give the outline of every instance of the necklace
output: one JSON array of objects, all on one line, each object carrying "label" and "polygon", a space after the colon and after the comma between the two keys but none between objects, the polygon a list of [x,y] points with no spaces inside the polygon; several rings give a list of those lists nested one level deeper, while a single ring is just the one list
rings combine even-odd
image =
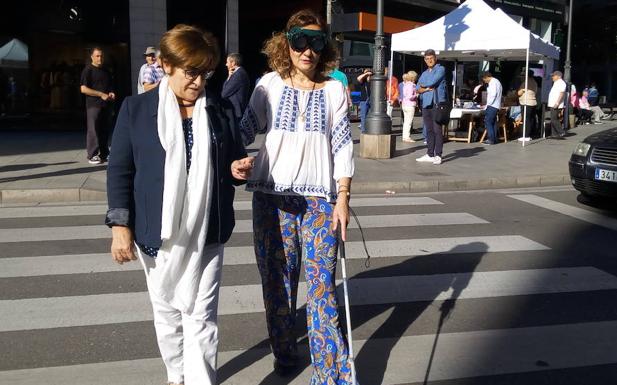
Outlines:
[{"label": "necklace", "polygon": [[[300,114],[299,113],[298,120],[299,122],[302,126],[305,122],[306,118],[306,114],[312,99],[314,89],[315,91],[316,82],[313,82],[313,83],[306,106],[305,105],[304,111],[301,110],[299,104],[299,100],[297,100]],[[295,89],[292,76],[290,76],[290,80],[292,84],[292,87]]]},{"label": "necklace", "polygon": [[191,107],[195,106],[195,103],[189,104],[185,104],[179,103],[177,104],[181,107]]}]

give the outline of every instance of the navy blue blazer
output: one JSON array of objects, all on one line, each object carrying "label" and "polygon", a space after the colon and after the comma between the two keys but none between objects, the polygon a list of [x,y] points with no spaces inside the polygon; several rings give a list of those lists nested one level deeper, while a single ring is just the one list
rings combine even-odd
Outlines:
[{"label": "navy blue blazer", "polygon": [[250,93],[250,79],[245,69],[239,66],[232,75],[224,82],[221,95],[222,98],[228,100],[233,106],[236,119],[241,119],[248,104]]},{"label": "navy blue blazer", "polygon": [[[110,227],[117,225],[131,227],[137,242],[146,246],[159,248],[162,242],[160,238],[162,214],[165,152],[159,140],[157,127],[158,87],[150,91],[136,96],[127,97],[122,104],[114,130],[107,172],[107,182],[108,210],[105,223]],[[231,172],[231,162],[247,156],[231,107],[228,103],[217,101],[211,94],[207,93],[207,110],[210,121],[212,160],[214,175],[213,192],[206,244],[225,243],[229,238],[235,224],[233,205],[235,190],[234,186],[245,182],[233,179]]]}]

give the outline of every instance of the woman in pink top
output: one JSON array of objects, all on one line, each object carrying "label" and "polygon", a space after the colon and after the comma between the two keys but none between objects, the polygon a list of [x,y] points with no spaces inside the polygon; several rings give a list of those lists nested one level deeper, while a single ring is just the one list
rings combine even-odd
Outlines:
[{"label": "woman in pink top", "polygon": [[407,142],[411,143],[416,142],[410,138],[417,101],[416,85],[417,75],[416,71],[409,71],[403,75],[403,94],[401,98],[402,102],[401,103],[404,119],[403,120],[403,142]]}]

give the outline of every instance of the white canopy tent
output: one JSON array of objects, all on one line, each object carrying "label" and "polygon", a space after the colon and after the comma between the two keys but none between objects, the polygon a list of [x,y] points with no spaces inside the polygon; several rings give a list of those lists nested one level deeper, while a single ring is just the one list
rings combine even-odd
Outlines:
[{"label": "white canopy tent", "polygon": [[[490,61],[498,59],[502,61],[525,61],[527,75],[530,61],[543,61],[545,68],[552,70],[554,60],[558,60],[560,55],[559,48],[535,35],[520,25],[500,9],[493,9],[482,0],[468,0],[448,14],[422,27],[392,35],[391,51],[407,54],[422,56],[425,50],[432,49],[436,51],[440,59],[460,61]],[[529,79],[525,75],[525,86],[527,89]],[[522,129],[525,138],[526,126],[525,122]],[[526,114],[524,108],[524,123]]]},{"label": "white canopy tent", "polygon": [[13,39],[0,48],[0,67],[23,68],[28,68],[28,48],[26,44],[17,39]]}]

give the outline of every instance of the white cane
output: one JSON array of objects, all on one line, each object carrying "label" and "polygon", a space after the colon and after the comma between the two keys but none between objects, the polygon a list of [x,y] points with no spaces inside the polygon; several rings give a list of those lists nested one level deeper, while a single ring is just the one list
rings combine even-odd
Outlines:
[{"label": "white cane", "polygon": [[352,378],[352,384],[355,385],[357,384],[356,379],[356,375],[354,359],[353,346],[352,330],[350,314],[350,309],[349,296],[347,282],[346,264],[345,249],[345,243],[341,238],[339,233],[339,253],[342,271],[342,275],[344,296],[345,311],[346,315],[346,320],[348,339],[349,350],[348,357],[348,361],[350,362]]}]

